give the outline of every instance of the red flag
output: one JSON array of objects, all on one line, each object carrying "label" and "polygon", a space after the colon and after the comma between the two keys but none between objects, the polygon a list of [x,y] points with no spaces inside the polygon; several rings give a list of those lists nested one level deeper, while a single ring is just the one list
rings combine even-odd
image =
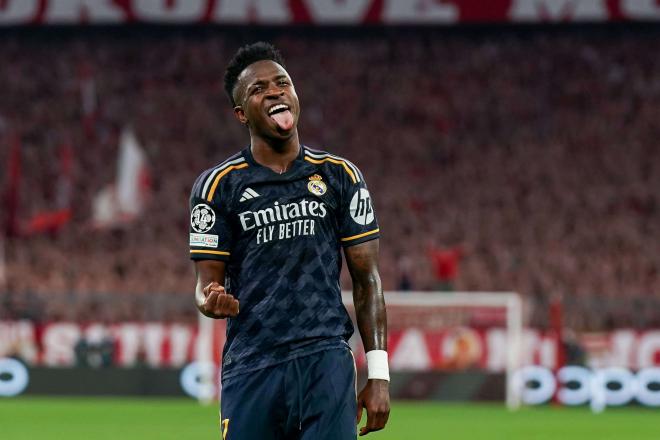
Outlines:
[{"label": "red flag", "polygon": [[71,208],[71,204],[73,184],[73,150],[70,143],[66,142],[60,145],[58,153],[59,157],[59,173],[56,185],[55,203],[51,210],[39,212],[31,218],[28,222],[24,232],[28,234],[32,234],[45,232],[56,233],[69,222],[72,216]]}]

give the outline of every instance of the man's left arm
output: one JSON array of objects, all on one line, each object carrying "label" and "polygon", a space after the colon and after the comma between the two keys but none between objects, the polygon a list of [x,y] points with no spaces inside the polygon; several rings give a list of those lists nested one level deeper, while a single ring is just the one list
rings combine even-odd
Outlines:
[{"label": "man's left arm", "polygon": [[384,428],[388,420],[390,409],[389,386],[389,373],[387,363],[387,322],[385,305],[378,268],[379,239],[376,239],[344,248],[348,268],[353,282],[353,298],[359,331],[367,354],[369,373],[369,378],[366,385],[357,396],[358,411],[356,423],[360,422],[363,408],[367,410],[367,425],[359,429],[361,436]]}]

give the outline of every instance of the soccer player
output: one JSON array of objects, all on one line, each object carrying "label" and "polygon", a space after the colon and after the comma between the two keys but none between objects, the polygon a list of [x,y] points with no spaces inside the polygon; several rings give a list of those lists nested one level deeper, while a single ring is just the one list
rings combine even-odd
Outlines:
[{"label": "soccer player", "polygon": [[[356,166],[343,158],[300,144],[297,127],[300,107],[296,91],[279,52],[272,45],[262,42],[242,47],[231,60],[225,74],[225,87],[237,118],[250,132],[250,146],[201,174],[193,186],[191,197],[190,252],[197,272],[196,303],[201,313],[215,319],[227,318],[227,336],[222,363],[221,430],[224,439],[266,440],[275,439],[334,440],[355,439],[363,408],[367,410],[367,424],[360,429],[360,436],[384,428],[389,416],[389,374],[386,349],[386,313],[378,269],[379,229],[364,178]],[[355,329],[342,302],[339,282],[342,247],[353,282],[353,294],[358,326],[367,355],[368,382],[356,397],[354,359],[347,342]]]}]

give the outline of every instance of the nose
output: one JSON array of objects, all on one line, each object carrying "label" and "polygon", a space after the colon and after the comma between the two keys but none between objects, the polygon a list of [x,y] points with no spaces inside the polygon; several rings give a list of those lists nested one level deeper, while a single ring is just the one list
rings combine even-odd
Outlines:
[{"label": "nose", "polygon": [[266,98],[268,98],[275,99],[279,97],[284,96],[284,92],[281,88],[276,85],[270,85],[267,91],[266,92]]}]

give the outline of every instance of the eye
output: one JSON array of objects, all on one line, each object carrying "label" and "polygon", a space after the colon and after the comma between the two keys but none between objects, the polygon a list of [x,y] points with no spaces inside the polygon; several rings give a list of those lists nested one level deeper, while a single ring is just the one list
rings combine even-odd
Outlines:
[{"label": "eye", "polygon": [[279,84],[280,87],[285,87],[289,85],[289,82],[286,80],[280,80],[278,84]]}]

